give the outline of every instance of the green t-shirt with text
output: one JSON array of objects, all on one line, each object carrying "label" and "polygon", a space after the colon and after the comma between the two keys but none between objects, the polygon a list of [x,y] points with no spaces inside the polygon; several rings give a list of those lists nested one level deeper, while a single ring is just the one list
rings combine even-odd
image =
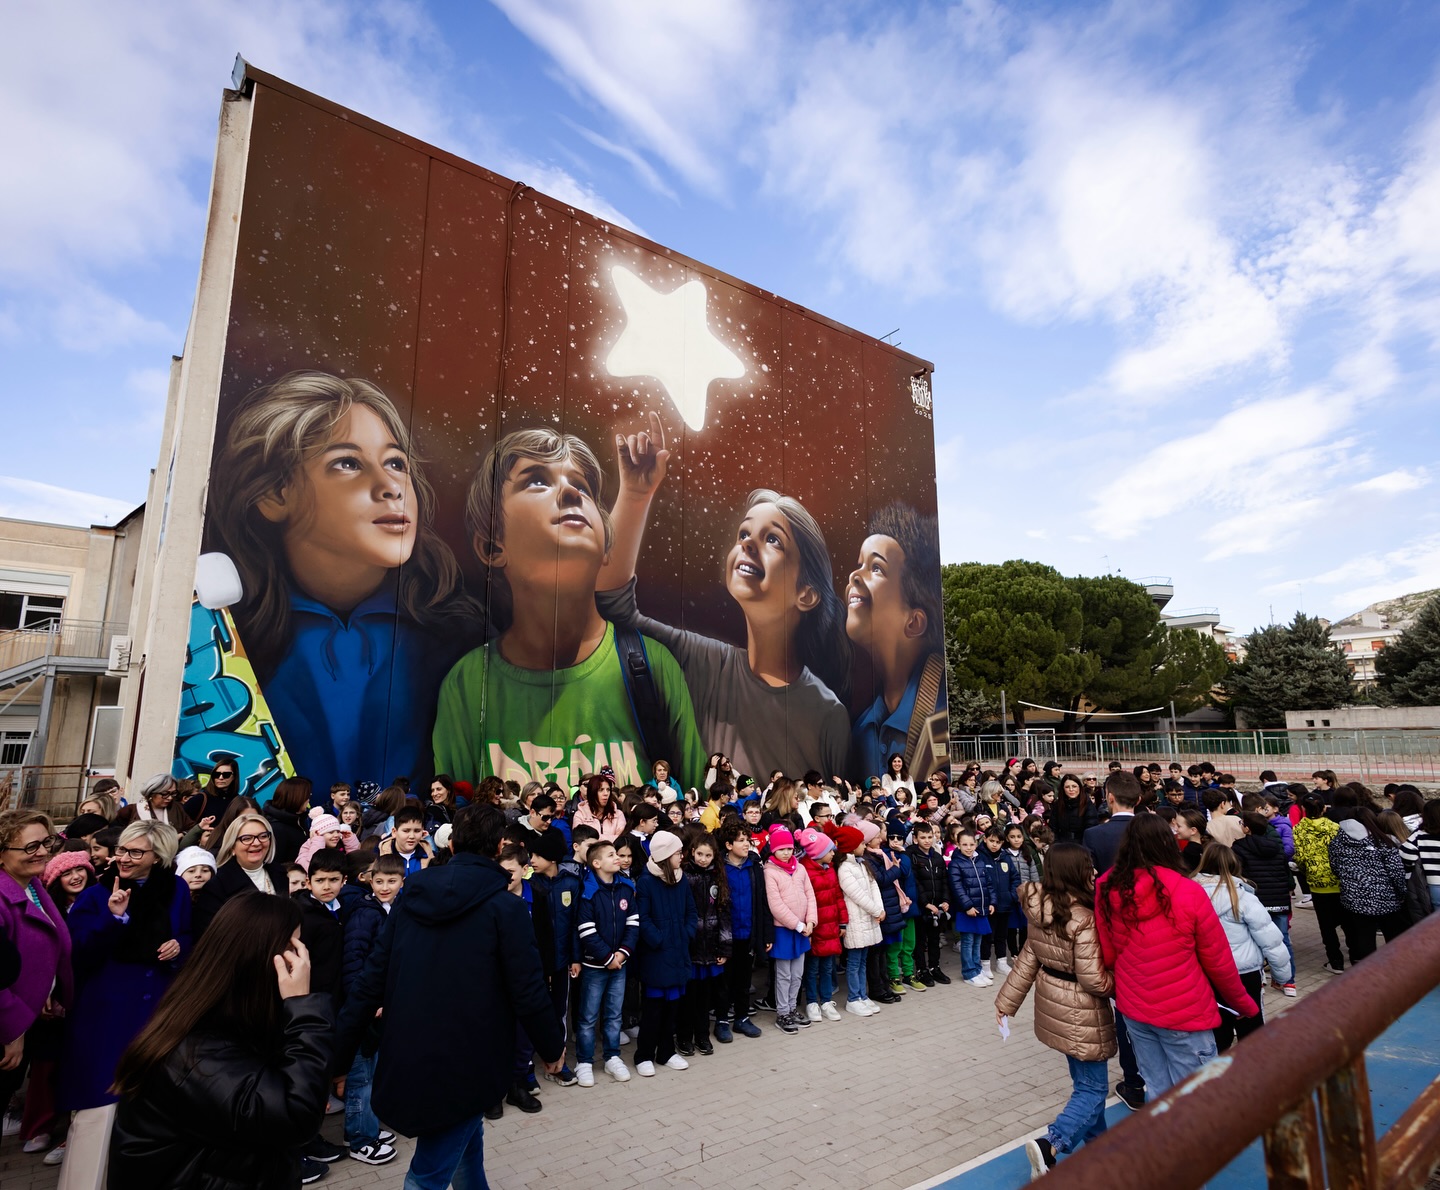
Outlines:
[{"label": "green t-shirt with text", "polygon": [[[433,744],[436,770],[472,783],[490,775],[522,783],[553,781],[566,791],[606,765],[615,771],[618,785],[641,784],[651,776],[651,760],[640,741],[615,648],[613,625],[607,624],[604,639],[589,657],[573,667],[546,671],[521,669],[507,662],[493,642],[472,650],[452,668],[440,688]],[[668,720],[670,738],[678,754],[667,757],[683,787],[698,787],[703,780],[707,758],[698,735],[688,688],[675,658],[663,645],[645,636],[647,658]]]}]

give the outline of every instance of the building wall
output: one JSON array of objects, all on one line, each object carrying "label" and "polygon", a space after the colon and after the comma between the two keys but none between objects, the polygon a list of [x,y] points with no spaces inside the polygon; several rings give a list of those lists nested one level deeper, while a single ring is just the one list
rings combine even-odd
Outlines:
[{"label": "building wall", "polygon": [[1286,713],[1286,727],[1290,730],[1322,730],[1326,728],[1347,730],[1364,729],[1440,728],[1440,707],[1350,707],[1344,708],[1292,711]]},{"label": "building wall", "polygon": [[[24,575],[47,575],[68,583],[63,612],[63,620],[124,624],[128,618],[145,518],[143,506],[115,526],[65,526],[0,517],[0,591],[25,588]],[[86,762],[95,708],[117,705],[121,680],[112,677],[61,673],[55,679],[47,743],[42,763],[48,766],[80,766]],[[40,717],[44,681],[36,681],[27,689],[0,689],[0,732],[35,731]]]}]

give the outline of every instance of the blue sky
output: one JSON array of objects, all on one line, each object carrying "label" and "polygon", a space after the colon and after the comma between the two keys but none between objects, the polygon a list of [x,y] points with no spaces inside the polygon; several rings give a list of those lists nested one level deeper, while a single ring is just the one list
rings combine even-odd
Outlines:
[{"label": "blue sky", "polygon": [[935,362],[937,457],[945,560],[1035,558],[1067,572],[1173,576],[1177,606],[1214,605],[1240,631],[1303,610],[1336,618],[1380,597],[1440,585],[1440,385],[1440,8],[1431,3],[955,4],[498,0],[494,4],[210,2],[22,3],[10,6],[0,61],[0,383],[9,448],[0,462],[0,514],[75,521],[117,513],[142,499],[156,452],[169,355],[181,350],[196,276],[219,99],[236,51],[263,68],[877,336],[898,327],[903,346]]}]

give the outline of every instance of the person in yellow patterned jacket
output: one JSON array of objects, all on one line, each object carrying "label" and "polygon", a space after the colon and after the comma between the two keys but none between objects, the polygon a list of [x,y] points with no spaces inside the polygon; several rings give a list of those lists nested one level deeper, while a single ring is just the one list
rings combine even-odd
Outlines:
[{"label": "person in yellow patterned jacket", "polygon": [[1338,974],[1345,967],[1338,934],[1343,911],[1340,899],[1339,881],[1331,868],[1329,860],[1329,844],[1339,830],[1338,823],[1325,816],[1325,804],[1320,796],[1312,793],[1304,798],[1301,803],[1305,816],[1294,825],[1295,863],[1311,890],[1311,906],[1315,912],[1327,955],[1324,971]]}]

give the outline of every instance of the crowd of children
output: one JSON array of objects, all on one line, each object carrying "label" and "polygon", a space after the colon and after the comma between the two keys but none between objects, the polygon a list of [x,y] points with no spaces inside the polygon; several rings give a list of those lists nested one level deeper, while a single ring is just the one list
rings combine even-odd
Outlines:
[{"label": "crowd of children", "polygon": [[[315,990],[342,1001],[380,939],[387,915],[416,873],[449,860],[447,841],[458,808],[475,801],[501,805],[511,823],[497,859],[529,912],[555,1012],[574,1056],[548,1079],[561,1086],[595,1087],[598,1070],[615,1082],[686,1069],[695,1055],[766,1033],[762,1012],[782,1035],[880,1011],[952,980],[941,967],[942,945],[954,944],[964,984],[983,989],[1017,968],[1036,923],[1049,851],[1076,845],[1114,813],[1155,814],[1173,836],[1177,871],[1192,874],[1223,927],[1246,991],[1258,1002],[1267,965],[1276,991],[1295,994],[1289,919],[1296,904],[1315,910],[1332,973],[1360,960],[1414,919],[1418,887],[1440,901],[1440,804],[1407,787],[1388,789],[1389,811],[1364,788],[1319,772],[1315,789],[1284,784],[1265,772],[1260,791],[1241,795],[1214,766],[1138,766],[1121,782],[1139,796],[1115,802],[1097,777],[1018,759],[993,772],[974,765],[913,780],[897,755],[885,775],[859,786],[811,772],[798,781],[775,772],[763,789],[712,757],[713,784],[704,795],[681,793],[662,761],[646,786],[623,787],[605,770],[574,790],[487,780],[474,787],[439,774],[419,797],[400,779],[384,790],[336,785],[322,796],[294,777],[263,807],[234,792],[233,768],[190,790],[156,777],[129,807],[114,784],[86,800],[60,836],[41,814],[8,811],[7,832],[36,831],[37,882],[17,857],[5,869],[39,912],[68,922],[98,883],[89,912],[105,914],[163,982],[229,897],[256,889],[296,900]],[[96,1156],[66,1156],[68,1110],[97,1107],[66,1098],[66,1036],[78,1026],[47,999],[6,1046],[0,1085],[7,1099],[29,1066],[23,1116],[5,1126],[48,1163],[66,1162],[65,1187],[89,1185]],[[344,1147],[313,1136],[304,1148],[303,1181],[315,1181],[340,1157],[384,1165],[397,1151],[368,1101],[383,1020],[377,1018],[343,1081]],[[486,1114],[541,1111],[539,1067],[520,1029],[511,1091]],[[139,882],[127,878],[141,850],[176,883],[179,909],[140,911]],[[96,969],[77,934],[73,972],[56,967],[55,986],[78,1004]],[[144,1023],[143,1007],[124,1016],[113,1003],[104,1009],[122,1048]],[[1064,899],[1083,883],[1071,856],[1054,890]]]}]

